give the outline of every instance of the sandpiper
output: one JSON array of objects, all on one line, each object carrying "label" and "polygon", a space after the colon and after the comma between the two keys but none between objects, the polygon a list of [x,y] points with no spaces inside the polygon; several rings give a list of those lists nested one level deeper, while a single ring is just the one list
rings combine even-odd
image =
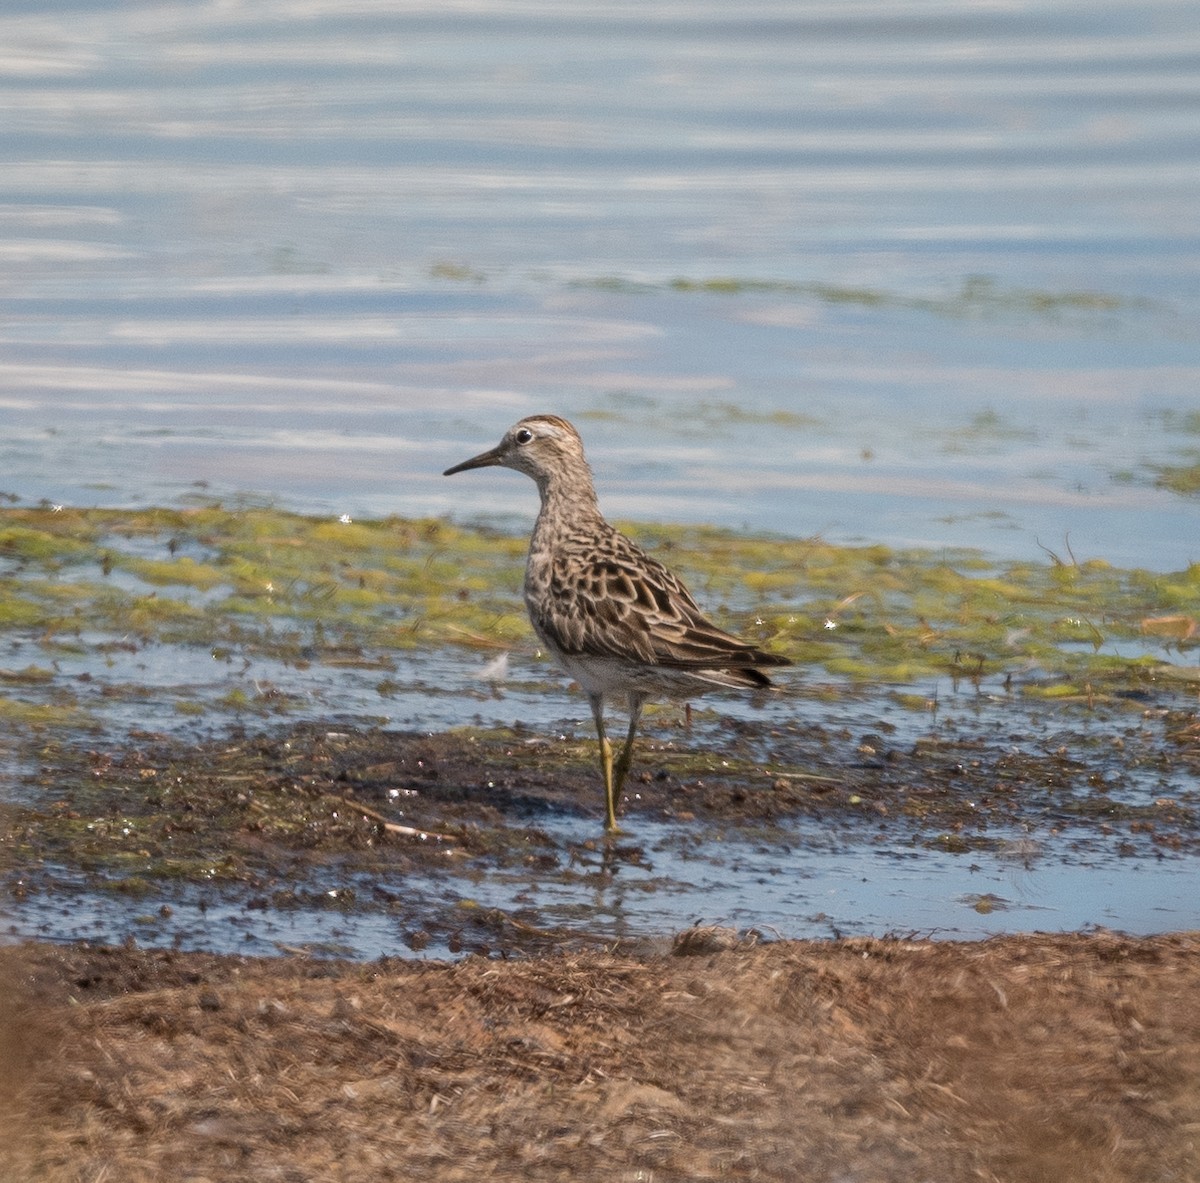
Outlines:
[{"label": "sandpiper", "polygon": [[[536,483],[542,500],[528,551],[524,596],[532,625],[545,647],[585,691],[595,720],[606,799],[606,831],[617,831],[616,809],[629,768],[641,710],[647,698],[685,699],[713,688],[764,689],[773,685],[761,668],[789,664],[787,660],[723,631],[707,620],[680,579],[608,523],[600,512],[592,476],[579,434],[568,421],[553,415],[534,415],[513,425],[497,446],[446,470],[445,475],[492,466],[505,466],[530,475]],[[615,763],[604,724],[604,699],[615,694],[627,697],[629,725],[625,743]]]}]

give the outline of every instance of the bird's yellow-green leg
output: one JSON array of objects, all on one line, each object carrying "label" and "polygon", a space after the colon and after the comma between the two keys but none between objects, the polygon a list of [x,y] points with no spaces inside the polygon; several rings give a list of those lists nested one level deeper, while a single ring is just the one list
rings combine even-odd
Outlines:
[{"label": "bird's yellow-green leg", "polygon": [[[619,829],[616,818],[616,809],[617,793],[614,787],[614,766],[612,748],[606,734],[603,717],[603,702],[601,696],[589,696],[596,727],[599,743],[601,766],[605,789],[606,807],[606,819],[605,828],[607,833],[617,833]],[[625,760],[625,753],[622,752],[621,760]]]},{"label": "bird's yellow-green leg", "polygon": [[606,819],[605,828],[607,832],[612,833],[619,832],[619,827],[616,818],[616,804],[618,791],[614,784],[614,764],[611,744],[607,737],[603,737],[600,744],[601,748],[601,761],[605,787],[606,805]]},{"label": "bird's yellow-green leg", "polygon": [[629,695],[629,726],[624,745],[615,765],[614,774],[614,798],[619,801],[631,764],[635,737],[643,702],[638,696]]}]

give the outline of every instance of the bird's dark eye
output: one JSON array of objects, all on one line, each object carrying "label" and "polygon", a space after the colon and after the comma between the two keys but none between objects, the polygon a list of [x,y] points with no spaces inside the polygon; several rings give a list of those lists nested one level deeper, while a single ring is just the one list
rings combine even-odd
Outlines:
[{"label": "bird's dark eye", "polygon": [[517,430],[514,436],[515,440],[520,446],[528,443],[534,438],[533,432],[527,428],[522,428]]}]

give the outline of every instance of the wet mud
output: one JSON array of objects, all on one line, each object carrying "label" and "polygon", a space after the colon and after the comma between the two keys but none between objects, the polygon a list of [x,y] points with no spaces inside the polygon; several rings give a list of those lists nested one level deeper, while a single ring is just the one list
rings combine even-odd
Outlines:
[{"label": "wet mud", "polygon": [[[660,719],[640,746],[622,805],[622,833],[605,837],[594,739],[511,728],[422,734],[301,724],[195,742],[147,732],[109,748],[43,739],[20,803],[7,807],[5,888],[11,916],[108,898],[129,920],[117,938],[180,947],[223,947],[197,926],[217,906],[244,919],[298,913],[380,918],[391,932],[377,949],[442,954],[514,955],[619,944],[630,951],[653,947],[668,934],[624,931],[618,941],[601,923],[603,890],[637,872],[641,893],[670,890],[670,860],[703,858],[753,887],[752,858],[815,848],[838,851],[880,846],[918,860],[925,851],[971,859],[997,855],[1019,863],[1049,854],[1156,864],[1193,858],[1200,849],[1200,722],[1190,708],[1123,704],[1072,714],[1057,706],[1053,725],[1034,740],[1023,717],[990,732],[949,728],[902,740],[880,719],[865,733],[814,724],[698,723],[699,736],[675,720]],[[363,954],[355,945],[285,936],[275,942],[285,951]],[[567,887],[598,892],[592,906],[551,907],[544,891]],[[512,884],[504,903],[489,902],[485,885],[490,875]],[[27,922],[12,927],[13,935],[39,936]],[[45,935],[63,935],[47,920]]]}]

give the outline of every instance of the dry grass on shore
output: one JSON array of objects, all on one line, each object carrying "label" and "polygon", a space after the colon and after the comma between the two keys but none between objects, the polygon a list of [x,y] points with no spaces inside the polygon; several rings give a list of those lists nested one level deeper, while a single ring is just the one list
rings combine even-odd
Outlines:
[{"label": "dry grass on shore", "polygon": [[236,1183],[412,1180],[795,1180],[855,1183],[979,1180],[1007,1183],[1190,1183],[1200,1172],[1200,934],[1135,939],[1100,934],[1007,937],[976,944],[863,940],[780,944],[714,955],[636,959],[596,953],[510,961],[342,963],[32,945],[0,951],[8,1004],[3,1017],[0,1177],[9,1182]]}]

